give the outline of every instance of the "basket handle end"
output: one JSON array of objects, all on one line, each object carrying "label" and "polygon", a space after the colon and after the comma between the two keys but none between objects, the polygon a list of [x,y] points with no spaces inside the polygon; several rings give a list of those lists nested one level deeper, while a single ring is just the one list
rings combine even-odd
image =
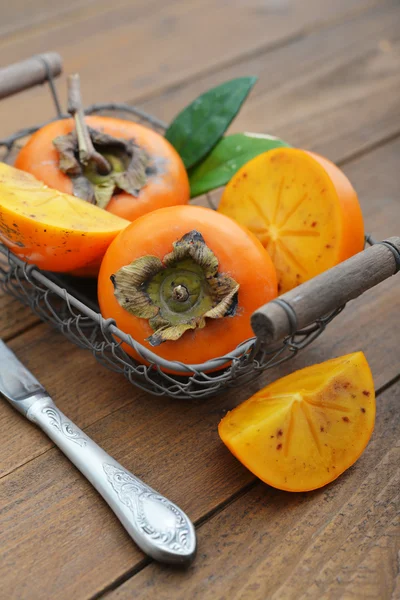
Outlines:
[{"label": "basket handle end", "polygon": [[254,333],[263,343],[267,345],[280,340],[311,324],[320,318],[324,317],[335,310],[396,273],[400,268],[400,237],[391,237],[370,247],[304,283],[263,306],[252,314],[251,323]]},{"label": "basket handle end", "polygon": [[55,52],[48,52],[33,56],[33,57],[0,69],[0,100],[18,93],[24,90],[43,83],[48,80],[50,75],[53,79],[62,73],[62,60],[60,55]]}]

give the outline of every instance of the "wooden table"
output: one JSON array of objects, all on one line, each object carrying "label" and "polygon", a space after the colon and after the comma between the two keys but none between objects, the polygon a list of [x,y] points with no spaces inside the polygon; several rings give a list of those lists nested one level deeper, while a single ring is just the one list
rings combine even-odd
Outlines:
[{"label": "wooden table", "polygon": [[[0,334],[50,391],[63,411],[128,468],[182,506],[197,525],[199,548],[196,562],[186,571],[164,567],[150,561],[138,550],[103,501],[52,443],[4,402],[0,403],[0,597],[5,600],[90,599],[283,599],[315,598],[380,599],[400,598],[399,559],[399,515],[400,277],[396,276],[350,304],[317,342],[281,369],[269,373],[253,385],[204,402],[187,403],[153,397],[130,386],[122,377],[108,372],[85,351],[77,349],[8,296],[0,295]],[[267,132],[330,157],[344,169],[359,193],[367,229],[380,239],[400,233],[400,8],[398,0],[171,0],[72,0],[68,2],[15,0],[4,4],[0,26],[1,60],[3,66],[39,52],[55,50],[63,55],[66,72],[81,71],[84,101],[131,101],[167,121],[202,90],[232,77],[257,73],[260,79],[232,129]],[[261,483],[234,459],[217,437],[217,424],[227,409],[238,404],[267,381],[295,369],[360,349],[366,353],[374,376],[377,393],[377,427],[368,448],[355,466],[326,488],[307,494],[282,493]],[[52,107],[45,91],[41,87],[0,103],[1,135],[47,118]],[[58,85],[65,99],[65,79]]]}]

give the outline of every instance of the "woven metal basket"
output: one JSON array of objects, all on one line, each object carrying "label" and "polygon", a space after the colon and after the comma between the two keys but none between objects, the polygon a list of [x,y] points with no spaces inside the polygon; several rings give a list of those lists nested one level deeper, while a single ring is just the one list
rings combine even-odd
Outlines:
[{"label": "woven metal basket", "polygon": [[[343,308],[345,302],[394,273],[400,266],[400,240],[394,240],[375,250],[373,258],[370,249],[334,268],[339,270],[333,275],[328,272],[297,288],[302,294],[289,292],[256,313],[254,321],[258,336],[245,341],[226,355],[199,365],[189,365],[162,359],[118,328],[113,320],[103,318],[99,312],[96,294],[96,282],[41,271],[34,265],[28,265],[0,244],[0,284],[5,291],[29,307],[43,321],[49,323],[75,344],[90,351],[101,364],[124,375],[132,384],[153,394],[185,399],[210,397],[228,386],[240,385],[265,371],[289,359],[316,339]],[[36,57],[8,68],[7,82],[18,70],[18,75],[13,85],[2,92],[0,82],[0,98],[35,84],[47,82],[55,103],[57,118],[69,117],[62,114],[53,79],[62,69],[59,55],[49,54]],[[151,127],[159,132],[164,132],[164,123],[136,108],[123,104],[96,104],[87,108],[85,113],[117,114]],[[0,141],[0,146],[3,150],[2,161],[12,162],[23,140],[44,124],[24,129]],[[122,341],[132,347],[144,360],[145,364],[140,364],[131,358],[121,347]],[[336,276],[338,284],[330,296],[320,291],[330,287]],[[351,274],[365,268],[365,282]],[[372,261],[376,267],[372,276],[369,269]],[[209,196],[209,208],[215,208]],[[368,244],[374,244],[369,237]],[[180,375],[170,375],[171,371]]]}]

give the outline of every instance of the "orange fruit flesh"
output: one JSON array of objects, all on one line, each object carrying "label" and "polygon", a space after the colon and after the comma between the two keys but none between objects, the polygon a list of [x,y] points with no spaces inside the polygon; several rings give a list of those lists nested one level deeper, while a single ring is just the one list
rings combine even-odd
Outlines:
[{"label": "orange fruit flesh", "polygon": [[364,231],[361,211],[356,193],[345,175],[331,162],[315,154],[294,148],[279,148],[260,155],[243,166],[232,179],[225,189],[218,210],[251,230],[260,240],[271,256],[277,271],[279,293],[283,293],[337,264],[363,249],[364,243]]},{"label": "orange fruit flesh", "polygon": [[106,250],[117,234],[127,226],[129,222],[73,196],[51,189],[30,174],[0,162],[0,241],[18,256],[27,262],[32,263],[45,270],[66,272],[96,262],[100,262]]},{"label": "orange fruit flesh", "polygon": [[225,416],[219,424],[220,437],[234,455],[251,471],[263,481],[276,488],[289,491],[309,491],[323,486],[335,479],[355,462],[364,450],[372,434],[375,420],[375,396],[372,375],[366,359],[361,351],[300,370],[269,385]]}]

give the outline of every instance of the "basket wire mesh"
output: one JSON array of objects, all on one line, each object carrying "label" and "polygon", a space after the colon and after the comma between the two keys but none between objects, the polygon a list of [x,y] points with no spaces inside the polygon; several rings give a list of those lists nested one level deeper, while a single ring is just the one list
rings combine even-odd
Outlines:
[{"label": "basket wire mesh", "polygon": [[[252,380],[263,372],[288,360],[310,344],[323,332],[328,324],[342,311],[341,307],[307,327],[294,333],[273,347],[267,347],[255,337],[243,342],[230,353],[202,364],[192,365],[162,359],[118,328],[112,319],[104,319],[99,312],[96,296],[95,282],[41,271],[34,265],[28,265],[0,244],[0,284],[6,292],[26,305],[43,321],[50,324],[76,345],[90,351],[100,363],[113,371],[123,374],[132,384],[155,395],[173,397],[182,399],[205,398],[216,394],[227,387],[237,386]],[[111,103],[107,104],[94,104],[85,109],[85,114],[121,115],[152,128],[160,133],[165,132],[165,123],[137,108],[126,104]],[[23,129],[4,139],[0,139],[0,146],[3,150],[2,161],[12,162],[20,146],[22,140],[40,128],[43,124]],[[70,117],[62,113],[54,82],[48,69],[48,81],[57,115],[51,120]],[[146,364],[141,364],[129,356],[122,347],[122,343],[131,346]],[[211,197],[207,195],[209,207],[215,208]]]}]

